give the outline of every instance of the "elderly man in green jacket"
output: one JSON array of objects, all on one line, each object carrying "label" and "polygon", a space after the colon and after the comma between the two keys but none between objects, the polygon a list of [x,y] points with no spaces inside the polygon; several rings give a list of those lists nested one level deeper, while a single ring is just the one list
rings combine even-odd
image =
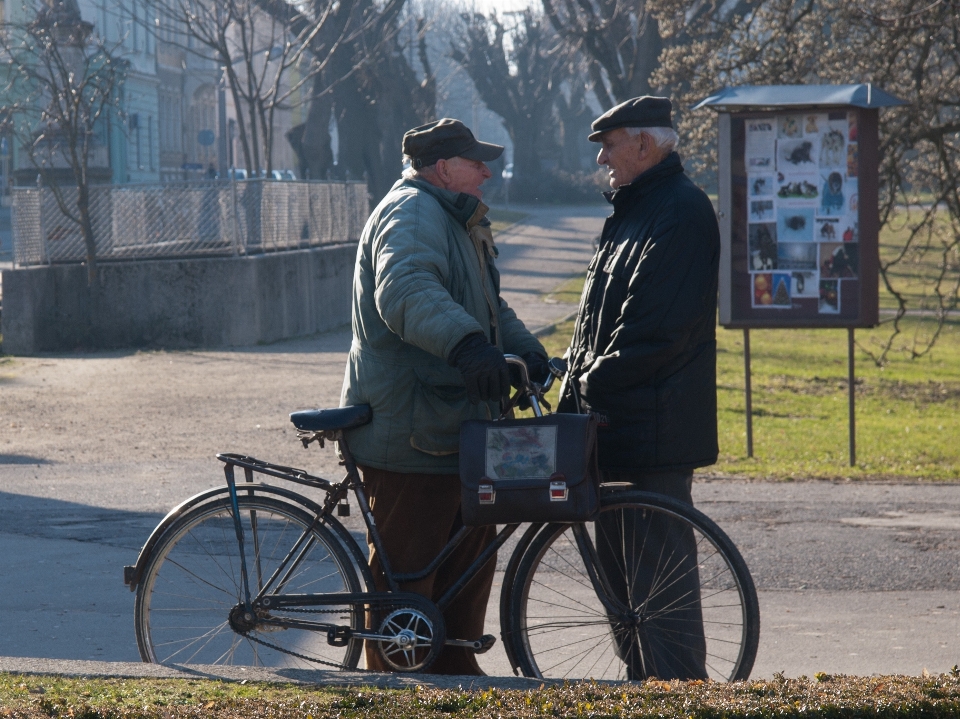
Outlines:
[{"label": "elderly man in green jacket", "polygon": [[[403,137],[403,151],[411,166],[372,212],[361,236],[355,271],[352,316],[353,337],[342,394],[342,405],[370,404],[373,421],[346,434],[360,470],[392,570],[411,573],[426,567],[461,525],[458,465],[459,428],[463,420],[496,418],[511,386],[504,351],[526,358],[533,378],[546,379],[546,352],[500,296],[495,247],[480,186],[491,174],[485,163],[499,157],[504,147],[477,141],[469,129],[458,120],[444,119],[409,130]],[[449,639],[480,639],[495,567],[494,559],[468,584],[444,614]],[[496,527],[476,528],[432,576],[400,587],[437,600],[494,538]],[[482,674],[472,650],[447,646],[430,671],[447,674]],[[389,670],[374,644],[368,643],[366,657],[369,669]],[[370,564],[379,589],[387,589],[378,555],[371,543]]]}]

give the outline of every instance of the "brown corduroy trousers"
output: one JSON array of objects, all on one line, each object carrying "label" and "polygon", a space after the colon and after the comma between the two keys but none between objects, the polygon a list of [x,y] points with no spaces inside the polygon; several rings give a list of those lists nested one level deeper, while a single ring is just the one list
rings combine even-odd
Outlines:
[{"label": "brown corduroy trousers", "polygon": [[[457,474],[424,474],[400,473],[360,466],[364,487],[369,497],[372,513],[392,570],[401,573],[415,572],[424,568],[438,555],[449,539],[463,526],[460,514],[460,482]],[[472,579],[443,613],[448,639],[479,639],[483,633],[485,615],[496,566],[495,556]],[[434,573],[421,580],[400,585],[401,590],[417,593],[436,602],[496,537],[496,526],[474,528],[453,553]],[[473,650],[446,646],[429,671],[438,674],[483,675]],[[388,589],[378,555],[368,535],[371,571],[378,590],[384,591]],[[367,641],[365,651],[367,669],[389,672],[374,644]]]}]

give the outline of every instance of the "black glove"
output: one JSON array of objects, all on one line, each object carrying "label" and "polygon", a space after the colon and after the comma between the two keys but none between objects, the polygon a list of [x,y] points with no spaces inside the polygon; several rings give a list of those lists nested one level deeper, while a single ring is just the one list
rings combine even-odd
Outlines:
[{"label": "black glove", "polygon": [[522,356],[527,365],[529,375],[532,381],[538,384],[543,385],[549,377],[550,373],[547,358],[533,351]]},{"label": "black glove", "polygon": [[[538,353],[534,352],[529,352],[521,356],[527,366],[528,372],[531,381],[542,385],[546,381],[549,371],[546,359]],[[520,390],[522,382],[522,377],[520,368],[516,365],[509,365],[511,386]]]},{"label": "black glove", "polygon": [[509,400],[510,386],[510,378],[508,366],[501,351],[490,343],[481,333],[474,333],[467,336],[454,347],[447,361],[461,372],[464,380],[468,399],[474,404],[484,401],[494,401],[505,402]]}]

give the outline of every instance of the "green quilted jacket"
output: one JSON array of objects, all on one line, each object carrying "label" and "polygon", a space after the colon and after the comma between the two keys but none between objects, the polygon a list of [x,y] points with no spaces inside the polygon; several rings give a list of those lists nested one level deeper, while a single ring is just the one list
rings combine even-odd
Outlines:
[{"label": "green quilted jacket", "polygon": [[495,266],[496,250],[485,214],[488,208],[473,196],[448,191],[418,180],[399,180],[373,211],[360,238],[353,285],[352,329],[353,334],[340,405],[370,404],[374,415],[370,424],[346,432],[350,450],[359,464],[399,472],[422,473],[457,473],[459,429],[463,420],[494,418],[498,410],[495,403],[470,404],[460,372],[445,362],[451,351],[466,335],[480,331],[506,353],[546,352],[500,296],[499,274]]}]

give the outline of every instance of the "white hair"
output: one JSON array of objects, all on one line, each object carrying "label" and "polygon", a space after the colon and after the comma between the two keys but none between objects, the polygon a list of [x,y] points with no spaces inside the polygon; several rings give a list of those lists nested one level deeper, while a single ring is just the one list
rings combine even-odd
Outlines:
[{"label": "white hair", "polygon": [[407,155],[402,156],[403,169],[401,173],[401,179],[426,179],[425,174],[435,171],[435,162],[430,165],[417,167],[416,161],[411,157]]},{"label": "white hair", "polygon": [[656,147],[667,153],[673,150],[678,142],[679,138],[675,130],[667,127],[626,127],[625,129],[630,136],[636,136],[642,133],[646,134],[652,138]]}]

